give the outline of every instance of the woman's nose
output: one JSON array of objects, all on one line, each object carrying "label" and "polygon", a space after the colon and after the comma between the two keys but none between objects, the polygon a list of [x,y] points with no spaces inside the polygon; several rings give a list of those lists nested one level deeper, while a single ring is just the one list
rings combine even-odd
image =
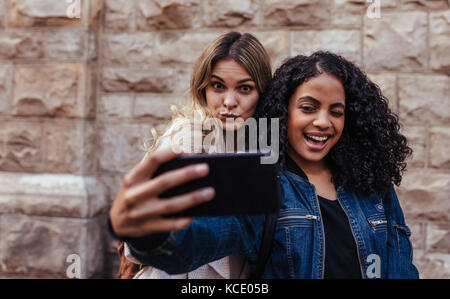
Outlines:
[{"label": "woman's nose", "polygon": [[327,112],[319,112],[316,118],[313,122],[313,125],[322,129],[325,129],[331,126],[331,123]]},{"label": "woman's nose", "polygon": [[237,106],[238,102],[238,101],[235,94],[232,92],[230,92],[225,95],[224,103],[223,103],[225,107],[229,110]]}]

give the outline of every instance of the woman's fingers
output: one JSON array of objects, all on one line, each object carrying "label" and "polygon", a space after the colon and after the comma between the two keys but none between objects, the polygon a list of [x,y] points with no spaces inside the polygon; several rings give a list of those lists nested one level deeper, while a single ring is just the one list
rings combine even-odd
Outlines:
[{"label": "woman's fingers", "polygon": [[137,165],[125,176],[123,181],[126,186],[131,186],[143,180],[150,179],[151,175],[155,172],[160,165],[173,159],[181,155],[181,152],[175,152],[170,148],[164,148],[166,149],[156,150],[157,151],[147,153],[144,159]]},{"label": "woman's fingers", "polygon": [[175,213],[185,210],[194,206],[211,200],[215,195],[215,189],[208,187],[196,191],[166,199],[148,200],[140,204],[131,210],[129,214],[130,219],[140,223],[150,220],[153,218]]},{"label": "woman's fingers", "polygon": [[190,181],[206,176],[209,172],[209,167],[205,162],[200,164],[191,165],[166,172],[152,179],[138,185],[128,190],[126,194],[128,205],[132,206],[138,203],[142,200],[148,200],[149,198],[156,197],[165,191]]}]

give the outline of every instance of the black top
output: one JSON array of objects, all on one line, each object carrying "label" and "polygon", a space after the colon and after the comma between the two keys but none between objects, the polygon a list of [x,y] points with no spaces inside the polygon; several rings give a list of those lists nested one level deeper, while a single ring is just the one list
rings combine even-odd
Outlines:
[{"label": "black top", "polygon": [[[331,200],[318,196],[325,236],[325,260],[324,279],[361,279],[361,271],[358,257],[356,244],[347,217],[338,200]],[[306,175],[288,155],[286,158],[286,169],[308,180]]]}]

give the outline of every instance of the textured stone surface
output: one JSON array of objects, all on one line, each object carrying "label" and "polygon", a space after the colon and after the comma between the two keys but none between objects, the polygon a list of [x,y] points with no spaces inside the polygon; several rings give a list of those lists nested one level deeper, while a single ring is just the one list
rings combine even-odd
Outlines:
[{"label": "textured stone surface", "polygon": [[170,32],[158,33],[151,32],[147,33],[124,34],[116,35],[107,35],[104,40],[105,46],[104,51],[105,63],[109,65],[150,65],[160,63],[188,63],[193,64],[200,55],[208,43],[218,37],[219,33],[214,32],[204,33],[190,33]]},{"label": "textured stone surface", "polygon": [[408,219],[421,220],[429,220],[448,221],[450,213],[450,203],[448,199],[448,195],[450,191],[450,174],[442,173],[435,173],[428,171],[423,171],[411,170],[405,174],[400,188],[398,188],[398,193],[405,215]]},{"label": "textured stone surface", "polygon": [[42,141],[43,137],[43,123],[35,121],[21,121],[17,120],[11,121],[0,120],[0,171],[22,171],[35,172],[44,171],[44,153]]},{"label": "textured stone surface", "polygon": [[135,28],[134,22],[135,8],[136,0],[105,0],[105,18],[104,25],[106,31],[116,31],[118,32],[123,31],[127,31],[131,30]]},{"label": "textured stone surface", "polygon": [[450,105],[448,104],[450,100],[450,79],[448,76],[432,75],[399,75],[398,87],[399,107],[400,117],[404,123],[415,125],[438,124],[450,124]]},{"label": "textured stone surface", "polygon": [[200,0],[188,0],[184,1],[176,0],[152,0],[150,1],[138,1],[136,5],[137,6],[136,13],[136,24],[138,30],[171,29],[181,29],[194,27],[195,28],[200,26],[201,22],[202,13],[201,11]]},{"label": "textured stone surface", "polygon": [[403,9],[421,9],[425,7],[425,8],[436,9],[448,9],[450,4],[449,4],[448,0],[400,0]]},{"label": "textured stone surface", "polygon": [[0,216],[0,264],[2,272],[23,274],[28,276],[43,277],[54,277],[67,278],[67,268],[71,265],[67,261],[67,257],[72,254],[77,254],[80,259],[81,278],[89,278],[103,267],[103,252],[102,245],[98,241],[101,237],[100,225],[96,219],[85,220],[42,217],[31,217],[18,214],[5,214]]},{"label": "textured stone surface", "polygon": [[47,53],[47,57],[53,59],[80,59],[85,56],[87,39],[87,32],[79,30],[73,30],[69,31],[58,31],[49,33],[46,45]]},{"label": "textured stone surface", "polygon": [[426,154],[427,136],[427,132],[426,128],[422,127],[414,126],[407,126],[401,131],[407,138],[409,146],[412,148],[413,152],[412,157],[407,161],[409,167],[425,167],[427,158]]},{"label": "textured stone surface", "polygon": [[170,109],[170,105],[174,104],[180,107],[183,100],[183,96],[178,96],[159,94],[138,94],[136,98],[135,103],[133,115],[138,118],[141,117],[146,117],[148,116],[158,118],[166,121],[173,115]]},{"label": "textured stone surface", "polygon": [[450,70],[450,10],[446,10],[446,11],[430,13],[430,68],[437,70]]},{"label": "textured stone surface", "polygon": [[383,95],[387,98],[389,102],[389,106],[392,111],[396,113],[398,112],[397,86],[396,81],[396,75],[387,73],[383,74],[369,74],[369,79],[379,86]]},{"label": "textured stone surface", "polygon": [[43,58],[45,54],[44,49],[44,36],[42,33],[36,32],[31,33],[14,31],[15,32],[0,32],[0,59],[10,60],[13,59],[30,59]]},{"label": "textured stone surface", "polygon": [[427,227],[426,250],[430,252],[438,252],[443,253],[450,254],[450,223],[446,222],[434,223],[428,223]]},{"label": "textured stone surface", "polygon": [[59,64],[61,65],[20,66],[16,68],[14,79],[14,96],[12,104],[12,110],[14,115],[29,116],[53,116],[76,117],[85,117],[89,111],[86,101],[86,70],[84,64]]},{"label": "textured stone surface", "polygon": [[97,112],[99,117],[116,118],[131,118],[133,114],[133,110],[134,96],[133,94],[105,94],[99,100]]},{"label": "textured stone surface", "polygon": [[311,1],[303,0],[288,0],[284,1],[272,0],[264,0],[263,4],[264,10],[264,26],[295,26],[299,25],[304,26],[308,26],[319,25],[327,22],[330,14],[330,0],[315,0]]},{"label": "textured stone surface", "polygon": [[290,39],[290,35],[288,31],[281,30],[279,31],[254,31],[250,32],[259,40],[266,50],[271,60],[272,71],[274,72],[282,63],[289,55]]},{"label": "textured stone surface", "polygon": [[433,167],[450,169],[450,127],[435,127],[430,129],[430,156],[429,154],[430,164]]},{"label": "textured stone surface", "polygon": [[207,0],[203,2],[203,14],[204,24],[207,26],[212,26],[216,27],[220,26],[225,27],[232,27],[244,25],[250,26],[260,24],[259,9],[259,0]]},{"label": "textured stone surface", "polygon": [[360,32],[356,30],[317,30],[311,31],[293,31],[291,34],[291,46],[293,55],[297,55],[301,54],[305,55],[309,55],[318,50],[325,50],[334,52],[343,56],[347,59],[359,65],[361,64],[360,53]]},{"label": "textured stone surface", "polygon": [[46,168],[48,173],[61,173],[84,174],[84,175],[93,174],[95,169],[95,145],[96,137],[94,124],[90,122],[86,122],[63,120],[54,120],[45,124],[45,128],[46,160]]},{"label": "textured stone surface", "polygon": [[420,278],[425,279],[434,279],[438,278],[443,279],[450,279],[450,254],[436,253],[426,253],[414,259],[416,265],[418,269],[420,274]]},{"label": "textured stone surface", "polygon": [[82,26],[84,20],[87,17],[84,4],[87,1],[81,1],[80,14],[80,18],[70,18],[68,12],[72,5],[66,1],[42,0],[38,1],[32,0],[10,0],[8,22],[9,27],[21,27],[44,26],[53,26],[76,27]]},{"label": "textured stone surface", "polygon": [[128,91],[151,92],[161,93],[168,92],[178,92],[183,93],[188,89],[190,77],[190,69],[171,67],[156,67],[148,69],[140,68],[117,68],[105,67],[103,70],[103,74],[102,83],[104,91],[113,92]]},{"label": "textured stone surface", "polygon": [[333,7],[331,15],[331,23],[336,26],[346,26],[358,28],[362,25],[362,15],[364,14],[366,1],[364,0],[333,0]]},{"label": "textured stone surface", "polygon": [[104,211],[107,205],[106,193],[102,183],[93,177],[87,177],[64,174],[36,174],[16,173],[0,172],[0,208],[2,212],[10,214],[19,213],[30,215],[41,216],[79,218],[89,218],[95,216]]},{"label": "textured stone surface", "polygon": [[100,170],[105,170],[119,172],[126,172],[130,170],[143,158],[144,154],[139,148],[148,136],[150,131],[150,126],[146,125],[128,124],[108,124],[103,124],[99,127],[100,139],[100,144],[98,149]]},{"label": "textured stone surface", "polygon": [[1,65],[0,68],[0,115],[9,113],[9,104],[11,95],[12,87],[12,81],[13,67],[9,65]]},{"label": "textured stone surface", "polygon": [[374,18],[375,19],[366,18],[364,24],[364,65],[370,71],[391,70],[414,71],[423,71],[427,66],[427,16],[426,12],[405,12],[403,13],[384,13],[380,19]]}]

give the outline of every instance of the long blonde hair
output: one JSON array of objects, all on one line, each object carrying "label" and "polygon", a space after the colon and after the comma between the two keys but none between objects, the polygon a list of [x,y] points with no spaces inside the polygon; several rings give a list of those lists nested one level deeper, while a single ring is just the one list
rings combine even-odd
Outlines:
[{"label": "long blonde hair", "polygon": [[[213,69],[216,63],[221,60],[232,59],[242,66],[250,75],[255,82],[256,88],[259,94],[261,94],[271,79],[271,72],[270,59],[268,54],[263,46],[256,37],[248,33],[228,32],[220,36],[209,44],[196,61],[190,83],[189,94],[187,103],[180,109],[173,105],[171,107],[173,115],[171,120],[166,127],[163,134],[159,135],[155,129],[152,129],[153,142],[150,148],[145,148],[146,151],[153,150],[158,144],[160,137],[167,137],[174,138],[175,134],[188,126],[192,127],[194,118],[200,118],[202,124],[206,121],[211,121],[219,125],[214,119],[215,115],[207,106],[205,90],[210,81]],[[202,128],[193,128],[193,130],[202,129],[201,135],[204,136],[210,133],[213,129],[205,131],[203,125]],[[175,143],[179,143],[180,136],[175,141]],[[212,128],[216,127],[213,123]]]}]

